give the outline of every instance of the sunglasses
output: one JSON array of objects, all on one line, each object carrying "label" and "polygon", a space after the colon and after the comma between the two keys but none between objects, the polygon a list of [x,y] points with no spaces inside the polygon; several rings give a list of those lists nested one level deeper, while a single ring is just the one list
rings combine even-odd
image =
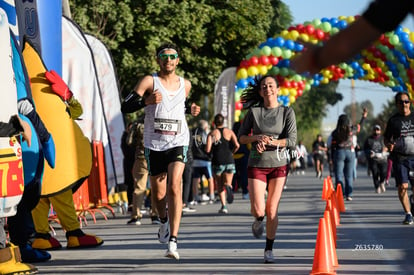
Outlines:
[{"label": "sunglasses", "polygon": [[178,58],[178,54],[176,53],[174,54],[159,54],[159,59],[163,61],[167,61],[168,59],[172,60],[176,60],[174,59]]},{"label": "sunglasses", "polygon": [[410,101],[408,100],[399,100],[398,103],[401,104],[410,104]]}]

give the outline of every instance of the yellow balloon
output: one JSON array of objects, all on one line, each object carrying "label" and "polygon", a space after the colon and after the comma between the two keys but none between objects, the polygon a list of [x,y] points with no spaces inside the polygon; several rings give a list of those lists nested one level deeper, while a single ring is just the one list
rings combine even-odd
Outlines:
[{"label": "yellow balloon", "polygon": [[326,84],[329,83],[329,78],[324,77],[321,81],[322,84]]},{"label": "yellow balloon", "polygon": [[363,69],[366,70],[371,70],[371,68],[370,64],[366,63],[365,62],[362,66]]},{"label": "yellow balloon", "polygon": [[239,122],[239,116],[235,116],[234,119],[235,122]]},{"label": "yellow balloon", "polygon": [[264,75],[266,75],[268,71],[267,66],[263,65],[258,65],[258,68],[259,74]]},{"label": "yellow balloon", "polygon": [[238,70],[237,75],[236,74],[237,79],[243,79],[248,77],[248,73],[246,69],[244,68],[242,68]]},{"label": "yellow balloon", "polygon": [[355,21],[355,17],[354,16],[350,16],[345,20],[349,23],[351,23]]},{"label": "yellow balloon", "polygon": [[297,93],[297,90],[294,88],[290,88],[289,91],[290,96],[296,97]]},{"label": "yellow balloon", "polygon": [[235,114],[234,112],[235,116],[236,117],[238,118],[239,116],[240,118],[241,110],[235,110]]},{"label": "yellow balloon", "polygon": [[257,75],[259,71],[258,70],[256,66],[250,66],[247,71],[248,75],[249,76],[253,76]]},{"label": "yellow balloon", "polygon": [[410,41],[413,42],[414,42],[414,32],[411,32],[409,35]]},{"label": "yellow balloon", "polygon": [[280,88],[280,94],[284,96],[287,96],[289,93],[288,89],[284,87]]},{"label": "yellow balloon", "polygon": [[303,42],[308,42],[309,41],[309,37],[308,34],[303,33],[299,35],[299,39],[305,41]]},{"label": "yellow balloon", "polygon": [[288,39],[289,31],[285,30],[283,30],[280,35],[281,36],[285,39]]},{"label": "yellow balloon", "polygon": [[299,34],[300,33],[296,30],[292,30],[290,33],[290,36],[292,40],[296,40],[298,38]]},{"label": "yellow balloon", "polygon": [[289,96],[289,104],[291,104],[295,103],[296,99],[295,96]]}]

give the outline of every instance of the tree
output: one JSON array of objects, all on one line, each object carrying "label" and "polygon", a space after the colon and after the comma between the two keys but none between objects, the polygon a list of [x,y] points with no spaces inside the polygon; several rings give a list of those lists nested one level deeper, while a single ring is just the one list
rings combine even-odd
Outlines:
[{"label": "tree", "polygon": [[291,106],[295,110],[298,133],[298,140],[303,140],[305,145],[309,148],[313,140],[310,140],[309,137],[315,137],[319,134],[323,118],[326,116],[326,105],[334,105],[343,98],[341,94],[335,92],[339,83],[332,81],[327,84],[316,87],[312,87],[310,91],[304,93],[301,97],[297,99],[296,103]]},{"label": "tree", "polygon": [[211,0],[197,1],[193,0],[183,1],[148,0],[133,1],[129,0],[122,1],[108,0],[71,0],[71,7],[73,19],[81,26],[84,31],[95,35],[107,45],[113,56],[118,72],[123,97],[132,89],[140,77],[157,69],[155,57],[155,49],[164,41],[173,42],[181,48],[179,72],[191,81],[193,85],[192,99],[198,102],[203,95],[212,94],[215,82],[220,74],[225,68],[238,65],[243,58],[272,32],[280,31],[289,25],[291,18],[290,13],[286,6],[279,0],[237,0],[233,1]]}]

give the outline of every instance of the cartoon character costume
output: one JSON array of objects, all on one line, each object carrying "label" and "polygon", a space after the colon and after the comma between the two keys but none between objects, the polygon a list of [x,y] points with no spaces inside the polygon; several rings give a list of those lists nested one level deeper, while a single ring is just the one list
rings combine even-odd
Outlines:
[{"label": "cartoon character costume", "polygon": [[23,197],[18,206],[16,215],[8,219],[8,225],[11,242],[19,246],[21,257],[24,262],[36,262],[49,260],[51,257],[48,252],[33,249],[29,243],[29,239],[33,231],[33,223],[31,213],[32,209],[36,206],[40,199],[41,185],[44,167],[44,159],[46,159],[49,166],[53,168],[55,164],[55,146],[52,136],[47,130],[42,121],[37,113],[32,99],[30,86],[25,65],[22,58],[20,48],[13,33],[10,30],[10,37],[12,49],[12,57],[13,67],[17,91],[18,108],[21,119],[25,120],[31,127],[32,131],[31,146],[29,147],[26,142],[22,143],[23,164],[24,176],[24,190]]},{"label": "cartoon character costume", "polygon": [[90,143],[74,120],[82,114],[82,108],[60,76],[54,71],[48,72],[38,53],[29,42],[24,42],[23,55],[32,87],[32,95],[39,115],[52,135],[55,143],[56,160],[54,169],[45,165],[40,201],[32,212],[32,215],[36,233],[36,237],[31,246],[36,249],[57,249],[61,247],[60,242],[51,236],[48,218],[51,203],[58,217],[63,228],[66,232],[67,248],[78,248],[100,246],[104,241],[93,235],[85,234],[80,228],[73,200],[73,193],[85,180],[89,176],[92,165],[92,156]]}]

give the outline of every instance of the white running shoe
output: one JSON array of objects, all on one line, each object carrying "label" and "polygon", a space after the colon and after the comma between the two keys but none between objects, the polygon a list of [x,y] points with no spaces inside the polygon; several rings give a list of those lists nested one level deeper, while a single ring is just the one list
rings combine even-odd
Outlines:
[{"label": "white running shoe", "polygon": [[263,221],[258,221],[257,219],[253,222],[252,227],[252,232],[254,237],[260,239],[263,234],[264,230],[264,226]]},{"label": "white running shoe", "polygon": [[178,260],[179,260],[180,257],[178,252],[177,249],[177,243],[174,241],[169,241],[168,244],[168,249],[165,255],[165,257],[172,258]]},{"label": "white running shoe", "polygon": [[158,234],[158,238],[160,243],[167,243],[170,237],[169,225],[169,221],[168,221],[164,223],[161,223],[159,229]]},{"label": "white running shoe", "polygon": [[383,182],[380,184],[380,188],[382,193],[385,192],[386,192],[385,182]]},{"label": "white running shoe", "polygon": [[271,250],[266,250],[264,253],[264,263],[274,263],[274,258],[273,251]]}]

